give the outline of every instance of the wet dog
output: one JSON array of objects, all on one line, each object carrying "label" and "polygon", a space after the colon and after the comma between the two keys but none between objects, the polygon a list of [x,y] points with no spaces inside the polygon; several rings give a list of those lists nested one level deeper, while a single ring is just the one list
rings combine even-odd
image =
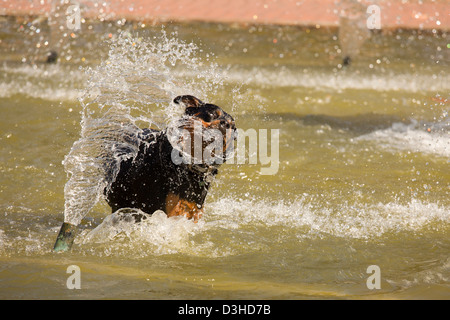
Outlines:
[{"label": "wet dog", "polygon": [[[226,159],[234,138],[236,129],[234,120],[230,115],[214,104],[204,103],[196,97],[186,95],[176,97],[173,103],[185,106],[184,114],[178,123],[178,133],[182,131],[184,135],[175,134],[167,130],[159,131],[148,129],[143,129],[139,137],[141,141],[138,154],[133,158],[121,162],[119,171],[111,186],[105,192],[107,201],[114,212],[122,208],[135,208],[151,214],[157,210],[163,210],[168,217],[177,216],[184,216],[195,221],[201,217],[206,196],[211,183],[218,172],[218,168]],[[213,131],[221,149],[211,151],[214,162],[204,157],[208,145],[206,136]],[[188,153],[190,157],[182,161],[180,152]],[[200,155],[200,159],[194,157],[195,152]],[[195,142],[200,138],[200,143]]]},{"label": "wet dog", "polygon": [[[174,103],[185,107],[184,113],[174,126],[161,131],[149,129],[139,129],[137,134],[139,149],[136,155],[128,157],[118,164],[119,170],[109,186],[104,191],[108,204],[121,220],[139,222],[158,210],[164,211],[168,217],[177,216],[183,216],[196,222],[201,217],[206,196],[211,184],[218,172],[220,165],[230,156],[236,136],[236,129],[234,119],[219,107],[213,104],[205,103],[193,96],[187,95],[175,97]],[[78,227],[64,221],[54,246],[54,251],[66,251],[71,248]],[[138,213],[128,208],[139,209],[146,214]]]}]

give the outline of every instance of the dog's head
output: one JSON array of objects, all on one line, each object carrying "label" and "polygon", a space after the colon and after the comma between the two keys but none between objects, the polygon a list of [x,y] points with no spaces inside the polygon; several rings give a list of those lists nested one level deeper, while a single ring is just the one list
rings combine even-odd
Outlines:
[{"label": "dog's head", "polygon": [[205,164],[220,163],[224,162],[227,158],[231,157],[234,149],[234,141],[236,138],[236,128],[234,119],[220,107],[214,104],[204,103],[196,97],[189,95],[185,95],[176,97],[173,102],[184,107],[185,109],[183,117],[178,123],[177,127],[184,132],[176,138],[177,150],[183,149],[184,153],[188,153],[192,157],[195,164]]}]

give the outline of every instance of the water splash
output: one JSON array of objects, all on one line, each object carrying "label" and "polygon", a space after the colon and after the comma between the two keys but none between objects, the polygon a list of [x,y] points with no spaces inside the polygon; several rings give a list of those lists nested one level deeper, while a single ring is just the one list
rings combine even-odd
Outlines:
[{"label": "water splash", "polygon": [[[167,125],[183,111],[171,102],[175,96],[188,93],[199,96],[206,100],[216,94],[223,81],[216,64],[211,62],[209,69],[199,69],[200,60],[197,56],[198,48],[195,44],[183,42],[174,37],[170,37],[163,31],[160,36],[154,36],[149,40],[124,32],[116,39],[111,42],[108,59],[95,68],[90,68],[86,71],[89,77],[86,89],[80,100],[82,106],[81,137],[74,144],[64,161],[65,170],[71,176],[65,187],[65,207],[64,216],[65,222],[77,225],[103,195],[104,189],[109,187],[117,174],[120,161],[136,155],[138,150],[140,128],[146,127],[161,128]],[[182,78],[176,76],[175,69],[183,69],[196,74],[196,77]]]},{"label": "water splash", "polygon": [[[85,245],[114,243],[110,249],[125,249],[125,253],[139,245],[138,255],[144,256],[151,254],[166,254],[177,253],[182,251],[189,252],[190,242],[188,238],[203,228],[205,222],[196,224],[184,217],[174,217],[168,218],[164,212],[158,210],[150,216],[138,209],[125,208],[117,211],[105,218],[101,224],[91,231],[83,238],[82,243]],[[145,217],[145,220],[138,222],[133,218],[133,214]]]},{"label": "water splash", "polygon": [[[269,250],[275,240],[292,244],[305,239],[329,238],[356,239],[367,241],[377,241],[380,237],[409,232],[419,232],[425,228],[438,231],[448,225],[450,218],[448,208],[432,203],[426,203],[414,199],[404,204],[397,202],[371,204],[354,204],[344,203],[337,207],[322,205],[320,200],[305,196],[291,203],[280,202],[276,203],[259,200],[238,200],[228,197],[210,203],[203,219],[196,223],[183,217],[168,218],[163,212],[157,212],[137,224],[132,218],[128,219],[119,211],[112,214],[93,230],[85,232],[81,239],[81,246],[86,250],[95,248],[97,254],[104,254],[139,258],[156,255],[183,254],[201,257],[222,257],[263,250]],[[145,214],[137,209],[126,209],[126,214]]]},{"label": "water splash", "polygon": [[413,199],[410,203],[402,204],[394,202],[384,204],[380,203],[372,205],[366,204],[356,204],[344,203],[336,207],[323,206],[321,200],[305,196],[292,203],[269,203],[262,201],[243,200],[239,202],[224,198],[213,206],[219,210],[214,210],[213,214],[209,219],[213,220],[212,225],[216,228],[220,226],[225,228],[234,225],[241,229],[247,225],[263,224],[267,227],[280,227],[296,229],[298,237],[305,237],[329,235],[337,237],[360,239],[368,239],[382,236],[387,233],[394,232],[416,231],[435,222],[441,222],[448,223],[450,217],[447,208],[431,203],[426,203]]}]

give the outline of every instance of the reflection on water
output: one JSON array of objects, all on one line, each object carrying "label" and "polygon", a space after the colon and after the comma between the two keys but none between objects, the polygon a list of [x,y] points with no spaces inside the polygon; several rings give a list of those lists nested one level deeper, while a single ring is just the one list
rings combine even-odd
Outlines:
[{"label": "reflection on water", "polygon": [[[0,136],[0,174],[0,223],[1,297],[8,298],[118,298],[336,298],[446,298],[449,290],[449,142],[448,102],[450,85],[447,34],[438,32],[398,31],[389,34],[375,33],[363,44],[350,67],[341,68],[342,55],[336,30],[265,26],[185,25],[150,26],[120,22],[84,23],[80,32],[63,36],[69,45],[64,47],[56,64],[45,64],[50,31],[46,23],[1,18],[0,106],[2,113]],[[111,159],[106,141],[131,125],[165,127],[178,112],[169,102],[175,95],[189,93],[216,103],[235,116],[237,126],[243,129],[280,129],[279,171],[275,176],[261,176],[259,165],[224,165],[207,199],[205,217],[198,223],[157,213],[139,225],[121,220],[100,200],[81,222],[81,232],[71,253],[54,254],[51,249],[64,214],[66,184],[70,177],[68,167],[77,168],[89,182],[101,182],[90,161],[105,162],[100,156]],[[65,289],[66,269],[71,263],[81,266],[83,293]],[[378,265],[382,273],[381,289],[372,291],[365,286],[368,265]],[[73,199],[79,200],[90,191],[80,187]],[[129,147],[132,139],[121,141]]]}]

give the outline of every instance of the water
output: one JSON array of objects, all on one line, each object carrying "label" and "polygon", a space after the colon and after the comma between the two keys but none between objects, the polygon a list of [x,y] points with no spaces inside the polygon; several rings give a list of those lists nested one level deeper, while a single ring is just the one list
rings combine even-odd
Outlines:
[{"label": "water", "polygon": [[[44,65],[48,30],[44,23],[36,35],[37,25],[4,19],[1,27],[0,107],[2,111],[0,138],[0,262],[0,298],[25,298],[258,299],[361,298],[449,298],[450,261],[449,256],[449,119],[449,59],[447,34],[406,31],[371,35],[350,68],[343,68],[336,30],[260,26],[244,28],[214,24],[151,26],[136,24],[86,22],[80,33],[65,36],[59,64]],[[121,147],[133,150],[135,126],[166,127],[181,112],[169,101],[178,94],[191,94],[220,106],[235,117],[237,127],[244,129],[280,129],[279,169],[275,175],[260,175],[261,164],[223,165],[207,199],[204,217],[197,225],[183,218],[169,218],[158,212],[141,225],[119,222],[97,192],[109,183],[102,173],[114,171],[114,166],[103,167],[104,159],[113,160],[124,153],[111,149],[108,141],[117,139],[118,132],[127,133]],[[81,222],[81,231],[70,253],[55,254],[51,250],[64,215],[80,221],[79,212],[93,207]],[[81,290],[66,289],[67,267],[74,264],[81,268]],[[368,266],[379,265],[381,272],[381,290],[369,290],[366,285]]]}]

